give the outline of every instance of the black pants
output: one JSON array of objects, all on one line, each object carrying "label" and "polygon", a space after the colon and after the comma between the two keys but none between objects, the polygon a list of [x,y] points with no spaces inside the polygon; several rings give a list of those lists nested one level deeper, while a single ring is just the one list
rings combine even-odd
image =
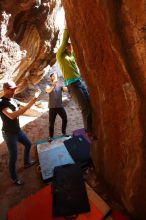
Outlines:
[{"label": "black pants", "polygon": [[62,106],[61,108],[50,108],[49,113],[49,134],[50,138],[52,138],[54,134],[54,125],[57,114],[61,117],[62,121],[62,134],[64,135],[66,134],[67,120],[67,115],[65,110]]}]

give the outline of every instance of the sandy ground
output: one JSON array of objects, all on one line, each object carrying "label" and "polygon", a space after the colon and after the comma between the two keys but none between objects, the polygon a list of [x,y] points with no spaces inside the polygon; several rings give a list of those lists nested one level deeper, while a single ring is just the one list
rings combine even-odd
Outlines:
[{"label": "sandy ground", "polygon": [[[14,185],[10,180],[8,170],[8,155],[7,148],[3,140],[1,132],[0,133],[0,219],[5,220],[6,218],[7,212],[9,208],[14,206],[20,202],[23,199],[29,196],[45,186],[45,184],[41,179],[41,174],[38,168],[38,164],[30,168],[26,169],[23,168],[23,146],[19,144],[18,147],[18,154],[17,165],[18,175],[23,178],[25,182],[24,186],[20,187]],[[48,136],[48,94],[45,93],[45,84],[43,81],[40,85],[42,92],[38,102],[37,101],[37,106],[33,106],[33,108],[27,113],[31,116],[20,116],[20,124],[23,131],[25,132],[32,142],[31,158],[38,160],[36,148],[36,141],[47,138]],[[64,103],[65,108],[67,113],[68,119],[67,133],[72,135],[73,130],[84,127],[83,126],[81,113],[79,109],[73,102],[70,98],[69,93],[64,93],[63,97]],[[61,135],[61,120],[58,116],[55,123],[55,135]],[[1,131],[2,123],[0,118],[0,129]],[[33,114],[37,117],[32,117]],[[33,92],[31,90],[30,94]]]},{"label": "sandy ground", "polygon": [[[42,181],[41,176],[40,170],[38,164],[35,165],[27,169],[23,169],[23,146],[18,143],[18,155],[17,164],[18,176],[22,178],[25,182],[24,186],[19,187],[14,185],[10,180],[8,170],[8,155],[7,148],[3,140],[1,132],[0,133],[0,220],[7,220],[7,213],[10,208],[13,207],[25,198],[33,194],[47,185]],[[48,94],[45,93],[46,81],[44,78],[39,85],[42,91],[41,95],[38,102],[29,110],[25,116],[20,116],[20,121],[21,129],[25,132],[32,142],[31,158],[38,161],[38,157],[36,147],[36,141],[44,139],[48,137],[48,125],[49,127],[48,118]],[[64,93],[63,98],[64,106],[66,110],[68,118],[67,133],[70,134],[75,130],[83,127],[82,117],[81,113],[79,109],[71,99],[68,93]],[[95,175],[94,167],[90,167],[84,175],[84,177],[90,185],[91,187],[95,189],[102,198],[112,207],[119,209],[119,207],[112,198],[109,198],[106,193],[107,189],[101,187],[101,184],[98,183],[102,181]],[[19,100],[25,102],[29,100],[32,95],[33,91],[32,89],[23,92],[23,95],[19,96]],[[57,116],[55,124],[55,136],[61,135],[61,119]],[[1,131],[2,123],[0,118],[0,129]],[[59,81],[62,83],[62,80]]]}]

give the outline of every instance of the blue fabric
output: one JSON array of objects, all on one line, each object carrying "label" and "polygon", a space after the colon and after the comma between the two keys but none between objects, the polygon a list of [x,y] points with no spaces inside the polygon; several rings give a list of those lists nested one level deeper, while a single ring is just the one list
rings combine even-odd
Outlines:
[{"label": "blue fabric", "polygon": [[13,134],[2,131],[3,137],[7,145],[9,153],[9,170],[11,179],[13,179],[13,180],[17,179],[16,168],[17,152],[17,142],[19,142],[24,145],[24,164],[29,162],[29,154],[31,146],[31,142],[30,141],[25,134],[21,131],[17,134]]},{"label": "blue fabric", "polygon": [[43,180],[46,180],[53,177],[53,175],[54,167],[66,164],[73,164],[74,162],[74,161],[69,153],[61,139],[60,140],[60,144],[59,142],[55,143],[55,141],[50,144],[48,143],[41,144],[37,146],[38,153],[40,165],[41,167],[42,176]]},{"label": "blue fabric", "polygon": [[73,79],[64,80],[64,85],[67,86],[80,80],[80,78],[71,78]]},{"label": "blue fabric", "polygon": [[[35,143],[38,144],[42,144],[48,142],[50,138],[46,138],[46,139],[39,140]],[[59,139],[64,137],[64,135],[60,135],[62,136],[56,136],[50,139],[53,140]]]}]

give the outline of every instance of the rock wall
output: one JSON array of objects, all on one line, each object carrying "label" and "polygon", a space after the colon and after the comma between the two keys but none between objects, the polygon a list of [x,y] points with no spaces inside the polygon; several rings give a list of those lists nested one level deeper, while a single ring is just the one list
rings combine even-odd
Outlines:
[{"label": "rock wall", "polygon": [[94,124],[94,130],[99,141],[94,141],[92,147],[92,156],[96,169],[97,173],[101,173],[106,182],[110,185],[112,194],[116,195],[117,199],[121,202],[134,219],[145,219],[146,213],[146,171],[146,164],[145,160],[146,150],[146,144],[145,140],[146,134],[146,119],[145,115],[146,107],[146,89],[145,85],[146,81],[145,76],[146,58],[145,43],[146,24],[145,1],[128,0],[124,1],[117,0],[117,1],[112,0],[108,1],[104,0],[84,0],[76,1],[62,0],[64,8],[68,27],[73,46],[81,73],[87,84],[90,93],[93,112]]},{"label": "rock wall", "polygon": [[48,66],[47,71],[55,62],[55,55],[54,48],[56,47],[57,41],[60,35],[59,31],[61,23],[61,19],[59,23],[58,18],[62,13],[62,9],[60,0],[41,1],[41,0],[25,0],[20,1],[14,0],[4,0],[0,2],[0,59],[1,63],[0,68],[0,92],[2,89],[2,83],[9,78],[14,80],[19,86],[19,93],[25,88],[30,87],[38,83],[43,77],[45,73],[44,69]]},{"label": "rock wall", "polygon": [[[92,156],[97,172],[102,175],[111,188],[111,194],[116,195],[117,199],[123,204],[128,212],[136,219],[145,219],[146,213],[146,172],[146,143],[145,139],[146,135],[146,86],[145,73],[146,61],[145,42],[146,24],[145,1],[129,0],[78,0],[62,0],[65,11],[66,18],[69,31],[78,64],[83,78],[86,82],[90,93],[93,112],[94,130],[99,141],[94,141],[92,147]],[[2,89],[2,85],[5,80],[10,78],[20,85],[19,92],[38,83],[49,69],[55,62],[55,48],[59,43],[62,13],[61,0],[3,0],[0,4],[0,96]]]}]

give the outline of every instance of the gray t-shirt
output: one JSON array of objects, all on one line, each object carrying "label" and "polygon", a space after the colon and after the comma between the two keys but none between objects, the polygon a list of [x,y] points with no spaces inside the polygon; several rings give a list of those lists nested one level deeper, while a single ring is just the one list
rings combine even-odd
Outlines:
[{"label": "gray t-shirt", "polygon": [[56,85],[56,86],[50,94],[49,92],[49,108],[59,108],[63,107],[62,98],[62,93],[63,89],[62,86],[58,85]]}]

